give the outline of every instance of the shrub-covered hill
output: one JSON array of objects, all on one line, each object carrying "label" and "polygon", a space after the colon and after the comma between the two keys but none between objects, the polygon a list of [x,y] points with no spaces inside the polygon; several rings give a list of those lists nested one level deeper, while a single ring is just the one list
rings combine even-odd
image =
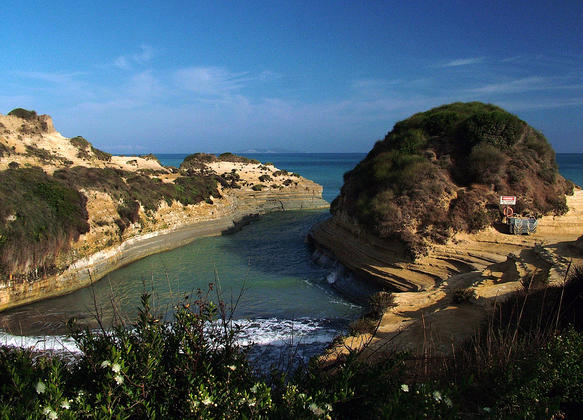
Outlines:
[{"label": "shrub-covered hill", "polygon": [[429,241],[443,242],[457,231],[473,232],[491,225],[500,218],[499,195],[517,195],[515,212],[537,216],[551,213],[562,214],[567,211],[565,194],[572,194],[573,184],[559,175],[554,151],[543,135],[515,116],[494,105],[472,102],[445,105],[417,114],[396,124],[383,140],[378,141],[362,162],[344,175],[344,184],[339,197],[331,205],[332,214],[355,222],[369,232],[383,239],[398,239],[407,245],[413,258],[424,253]]},{"label": "shrub-covered hill", "polygon": [[[58,271],[57,262],[59,256],[71,250],[72,244],[92,229],[101,229],[106,222],[116,227],[118,236],[111,241],[121,241],[124,232],[134,224],[141,224],[142,219],[151,218],[163,202],[170,205],[175,201],[185,206],[220,197],[219,184],[228,189],[230,183],[211,171],[183,171],[164,181],[159,176],[169,176],[170,170],[161,166],[158,161],[151,165],[139,166],[137,159],[117,158],[96,148],[82,137],[66,138],[55,131],[49,116],[19,108],[0,118],[0,282],[12,278],[33,280],[40,276]],[[108,220],[91,220],[89,213],[89,196],[102,193],[113,203],[114,209],[107,214]],[[140,160],[152,160],[152,155]]]},{"label": "shrub-covered hill", "polygon": [[170,204],[175,200],[184,205],[195,204],[211,197],[221,197],[216,187],[221,180],[219,176],[192,174],[179,177],[172,183],[164,183],[157,179],[138,173],[109,168],[92,168],[78,166],[56,170],[51,176],[38,167],[9,169],[0,172],[0,278],[10,274],[27,277],[31,272],[48,273],[53,271],[55,258],[62,252],[68,250],[72,242],[78,239],[79,235],[89,231],[85,191],[97,191],[107,194],[117,203],[116,214],[112,215],[121,233],[140,218],[140,208],[147,214],[154,212],[163,201]]},{"label": "shrub-covered hill", "polygon": [[217,156],[213,154],[203,153],[195,153],[188,156],[184,159],[179,168],[187,170],[192,169],[198,170],[205,167],[206,164],[214,162],[230,162],[250,164],[259,164],[259,160],[252,159],[234,154],[229,152],[225,152]]}]

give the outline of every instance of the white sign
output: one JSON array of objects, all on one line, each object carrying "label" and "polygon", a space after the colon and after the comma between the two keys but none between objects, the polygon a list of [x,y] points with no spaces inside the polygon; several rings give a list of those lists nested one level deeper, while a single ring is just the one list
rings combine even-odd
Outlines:
[{"label": "white sign", "polygon": [[500,205],[515,205],[516,203],[516,196],[500,196]]}]

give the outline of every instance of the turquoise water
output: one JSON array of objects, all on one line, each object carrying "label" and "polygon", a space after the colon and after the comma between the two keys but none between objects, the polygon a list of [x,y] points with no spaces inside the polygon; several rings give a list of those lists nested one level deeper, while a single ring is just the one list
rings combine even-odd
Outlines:
[{"label": "turquoise water", "polygon": [[[80,290],[68,295],[32,304],[0,314],[0,328],[11,333],[13,342],[16,335],[37,336],[65,333],[65,321],[74,316],[80,324],[95,326],[93,314],[98,310],[107,323],[113,315],[112,301],[129,317],[135,316],[140,296],[145,290],[153,292],[155,304],[170,317],[172,306],[181,300],[183,296],[199,289],[206,291],[210,282],[215,286],[211,298],[216,299],[216,289],[222,290],[222,297],[227,303],[234,302],[243,291],[233,316],[243,327],[243,342],[255,342],[267,348],[300,343],[306,346],[302,351],[307,357],[319,351],[363,311],[362,306],[341,296],[328,282],[327,277],[337,269],[331,264],[327,269],[312,262],[312,252],[304,240],[311,226],[329,216],[327,209],[312,211],[293,211],[266,215],[230,235],[199,239],[183,247],[148,257],[117,270],[91,287]],[[342,175],[364,157],[364,154],[323,154],[313,155],[275,154],[259,155],[248,156],[301,174],[323,185],[325,200],[330,201],[337,195],[342,184]],[[158,156],[164,165],[178,166],[184,155]]]},{"label": "turquoise water", "polygon": [[[324,186],[324,199],[330,202],[337,196],[343,183],[342,175],[353,167],[367,155],[363,153],[346,154],[342,153],[309,154],[305,153],[291,154],[244,154],[248,157],[256,159],[262,162],[272,162],[279,168],[298,172],[302,175]],[[583,186],[583,153],[557,153],[556,157],[560,173],[580,186]],[[158,157],[161,163],[167,166],[179,166],[186,154],[159,154]]]},{"label": "turquoise water", "polygon": [[[81,324],[94,325],[93,317],[96,305],[106,320],[112,316],[112,301],[130,317],[134,315],[140,296],[145,290],[153,292],[156,304],[161,311],[171,313],[171,307],[185,295],[197,289],[207,290],[209,282],[219,286],[227,303],[234,301],[243,289],[243,293],[235,312],[235,317],[243,327],[243,341],[259,343],[268,348],[291,342],[308,344],[307,356],[319,351],[339,332],[345,329],[349,321],[359,316],[363,310],[361,306],[344,298],[327,282],[327,277],[337,269],[333,266],[323,267],[313,263],[311,251],[303,240],[312,225],[328,217],[328,211],[294,211],[264,216],[231,235],[199,239],[186,246],[146,258],[115,271],[92,287],[83,289],[69,295],[29,305],[0,314],[0,327],[13,335],[4,335],[4,341],[18,342],[13,336],[35,336],[64,333],[64,321],[75,316]],[[323,196],[329,202],[335,198],[343,182],[342,175],[362,159],[366,154],[248,154],[247,156],[265,162],[273,162],[277,167],[296,172],[323,185]],[[583,154],[557,154],[561,174],[583,186]],[[158,155],[164,165],[178,166],[186,155]]]}]

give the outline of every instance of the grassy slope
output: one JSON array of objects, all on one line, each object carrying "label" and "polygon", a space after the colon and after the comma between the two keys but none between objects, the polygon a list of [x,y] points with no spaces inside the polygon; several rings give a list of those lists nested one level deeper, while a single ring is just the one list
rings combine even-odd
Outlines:
[{"label": "grassy slope", "polygon": [[[198,203],[207,199],[211,196],[220,197],[217,187],[219,181],[228,187],[228,182],[213,174],[204,174],[184,171],[173,183],[164,183],[155,177],[149,177],[144,174],[108,168],[64,167],[48,175],[40,167],[8,169],[0,172],[0,265],[0,274],[5,278],[10,274],[27,277],[33,273],[52,272],[56,255],[68,249],[73,241],[89,229],[85,195],[81,194],[80,189],[106,192],[118,202],[116,222],[121,231],[138,220],[140,207],[147,212],[155,211],[163,200],[169,203],[175,200],[185,205]],[[81,149],[98,150],[85,142]]]}]

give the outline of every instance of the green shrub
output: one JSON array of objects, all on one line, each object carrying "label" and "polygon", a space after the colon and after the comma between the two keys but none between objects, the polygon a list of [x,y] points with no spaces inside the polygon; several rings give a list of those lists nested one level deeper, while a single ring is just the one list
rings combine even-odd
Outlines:
[{"label": "green shrub", "polygon": [[273,371],[266,377],[256,377],[237,341],[238,329],[232,325],[224,303],[209,301],[210,288],[206,293],[199,291],[176,304],[172,323],[161,321],[166,318],[152,308],[149,294],[143,295],[138,317],[130,325],[118,324],[108,330],[76,330],[72,323],[72,335],[83,353],[65,363],[62,357],[0,347],[0,415],[6,418],[34,417],[85,418],[275,418],[279,419],[314,418],[364,419],[375,418],[549,418],[563,413],[567,418],[577,418],[583,403],[583,361],[582,306],[577,304],[583,296],[583,270],[576,268],[565,286],[536,290],[528,295],[517,294],[494,309],[495,315],[466,347],[457,347],[455,357],[431,357],[394,353],[381,354],[372,350],[373,359],[367,359],[362,352],[350,351],[331,364],[320,364],[316,360],[292,373]]},{"label": "green shrub", "polygon": [[268,182],[272,181],[272,178],[268,175],[262,175],[259,177],[259,181],[264,182]]},{"label": "green shrub", "polygon": [[39,148],[35,146],[25,145],[27,156],[32,156],[37,158],[42,161],[49,163],[60,158],[53,154],[49,151],[45,149]]},{"label": "green shrub", "polygon": [[91,146],[91,150],[96,158],[99,160],[105,161],[107,162],[111,161],[112,155],[106,152],[100,150]]},{"label": "green shrub", "polygon": [[26,272],[34,268],[40,268],[40,271],[50,268],[57,254],[68,249],[71,240],[88,231],[87,214],[85,206],[86,198],[75,189],[65,185],[55,178],[46,174],[39,168],[19,168],[3,171],[1,175],[3,181],[0,185],[0,218],[3,222],[0,226],[0,263],[3,272],[16,273]]},{"label": "green shrub", "polygon": [[232,153],[228,152],[224,153],[223,153],[218,156],[218,160],[222,161],[231,162],[244,163],[253,164],[257,164],[261,163],[259,161],[255,159],[251,159],[243,156],[236,155]]},{"label": "green shrub", "polygon": [[77,136],[69,139],[70,143],[75,147],[81,150],[85,150],[89,148],[90,144],[86,139],[81,136]]},{"label": "green shrub", "polygon": [[357,336],[363,334],[371,334],[375,333],[378,325],[377,321],[371,318],[367,317],[363,317],[355,320],[350,323],[349,327],[350,335]]},{"label": "green shrub", "polygon": [[212,154],[200,153],[196,153],[188,156],[184,158],[180,165],[180,169],[188,170],[191,169],[199,170],[205,168],[207,163],[211,163],[212,162],[217,161],[217,157]]},{"label": "green shrub", "polygon": [[37,118],[37,114],[36,111],[32,110],[28,110],[21,108],[16,108],[9,112],[8,115],[13,116],[27,120],[33,120]]},{"label": "green shrub", "polygon": [[488,143],[480,143],[473,147],[468,157],[467,168],[464,175],[469,178],[470,182],[475,182],[483,184],[489,184],[496,183],[501,176],[501,171],[505,164],[507,159],[504,153],[493,145]]},{"label": "green shrub", "polygon": [[150,154],[141,155],[139,156],[147,160],[152,160],[157,162],[160,163],[159,159],[158,158],[155,154],[150,153]]},{"label": "green shrub", "polygon": [[2,142],[0,142],[0,157],[9,156],[10,156],[11,152],[12,152],[10,148],[5,144]]},{"label": "green shrub", "polygon": [[109,194],[115,202],[119,202],[117,223],[121,231],[138,220],[140,205],[147,212],[155,211],[163,200],[169,203],[175,200],[185,205],[198,203],[212,197],[221,198],[216,185],[220,179],[215,175],[194,175],[176,178],[174,185],[139,174],[106,168],[73,167],[57,170],[51,177],[38,168],[25,168],[9,169],[1,174],[3,181],[0,185],[0,252],[0,273],[6,275],[11,273],[26,275],[32,272],[42,273],[52,270],[55,257],[69,249],[71,242],[77,239],[79,235],[88,231],[86,199],[78,190],[82,189],[100,191]]},{"label": "green shrub", "polygon": [[252,190],[255,191],[262,191],[265,187],[265,185],[261,184],[256,184],[252,186]]},{"label": "green shrub", "polygon": [[370,315],[376,319],[380,319],[388,309],[396,306],[395,299],[394,295],[390,292],[379,292],[374,294],[370,297],[369,304]]}]

